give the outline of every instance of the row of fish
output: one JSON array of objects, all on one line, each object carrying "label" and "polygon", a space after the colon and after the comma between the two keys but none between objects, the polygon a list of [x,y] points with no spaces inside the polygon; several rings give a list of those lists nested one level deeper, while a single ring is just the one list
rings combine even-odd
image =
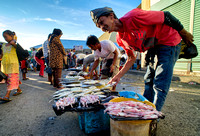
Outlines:
[{"label": "row of fish", "polygon": [[[64,111],[65,107],[71,106],[69,107],[73,108],[73,105],[77,102],[79,101],[74,97],[72,96],[73,97],[68,96],[68,97],[61,98],[56,102],[56,106],[58,110],[61,109],[63,109]],[[82,106],[80,107],[88,107],[88,104],[93,104],[97,102],[99,102],[100,104],[99,96],[95,95],[88,95],[80,97],[80,103]]]},{"label": "row of fish", "polygon": [[[86,81],[82,81],[82,86],[87,86],[87,88],[85,87],[75,86],[80,84],[70,84],[67,86],[71,85],[73,87],[71,88],[65,88],[61,90],[57,91],[53,94],[53,99],[56,100],[60,99],[61,98],[70,96],[70,97],[74,96],[72,97],[79,97],[84,96],[90,94],[94,95],[98,95],[100,97],[105,97],[104,94],[105,94],[105,90],[109,90],[109,92],[112,88],[112,84],[110,84],[106,85],[108,81],[109,80],[104,80],[100,81],[96,80],[84,80]],[[80,81],[77,79],[80,77],[70,77],[66,80],[74,81],[72,82],[76,82]],[[63,85],[66,86],[68,85]]]},{"label": "row of fish", "polygon": [[63,109],[68,106],[71,106],[73,109],[73,104],[77,103],[76,102],[76,101],[75,97],[63,97],[65,98],[60,98],[56,103],[57,109],[61,109],[59,108]]},{"label": "row of fish", "polygon": [[105,112],[106,112],[111,115],[123,117],[130,117],[144,119],[156,119],[162,116],[162,113],[156,110],[156,109],[149,105],[145,104],[141,102],[128,101],[125,101],[121,102],[109,102],[104,104],[104,106],[106,106]]},{"label": "row of fish", "polygon": [[89,94],[98,95],[100,97],[107,97],[102,94],[105,94],[105,92],[101,91],[101,89],[96,88],[98,87],[92,86],[88,88],[75,87],[77,88],[65,88],[61,90],[55,92],[53,96],[53,99],[56,100],[57,100],[64,97],[78,97],[85,96]]},{"label": "row of fish", "polygon": [[99,96],[97,95],[87,95],[85,96],[84,96],[80,98],[80,102],[82,105],[82,107],[88,107],[88,104],[93,104],[97,102],[99,102],[100,105],[100,103]]}]

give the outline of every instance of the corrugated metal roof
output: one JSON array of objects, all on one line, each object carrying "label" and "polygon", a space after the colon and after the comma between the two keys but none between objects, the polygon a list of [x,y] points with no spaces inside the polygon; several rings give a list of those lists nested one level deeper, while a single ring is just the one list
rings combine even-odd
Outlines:
[{"label": "corrugated metal roof", "polygon": [[[76,46],[81,46],[82,44],[83,48],[84,49],[88,49],[90,48],[86,45],[86,41],[82,40],[67,40],[61,39],[61,41],[65,49],[73,49],[75,45]],[[31,47],[31,48],[35,47],[33,48],[38,48],[42,46],[42,44],[41,44],[39,45],[38,45]]]}]

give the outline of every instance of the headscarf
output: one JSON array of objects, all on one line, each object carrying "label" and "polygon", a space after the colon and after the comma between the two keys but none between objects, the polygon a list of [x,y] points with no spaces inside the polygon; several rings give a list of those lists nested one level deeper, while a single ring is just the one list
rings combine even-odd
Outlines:
[{"label": "headscarf", "polygon": [[56,35],[57,36],[61,35],[62,33],[63,32],[59,29],[55,29],[57,28],[54,29],[52,34]]},{"label": "headscarf", "polygon": [[62,31],[60,29],[56,29],[56,27],[53,31],[52,36],[51,34],[50,44],[54,38],[55,37],[61,35],[62,35]]}]

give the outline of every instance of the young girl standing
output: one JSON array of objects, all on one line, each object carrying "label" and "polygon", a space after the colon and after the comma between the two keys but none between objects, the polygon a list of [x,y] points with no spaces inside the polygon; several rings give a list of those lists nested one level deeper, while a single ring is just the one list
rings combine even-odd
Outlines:
[{"label": "young girl standing", "polygon": [[19,87],[19,63],[18,58],[16,53],[16,49],[17,45],[15,38],[14,40],[15,33],[9,30],[7,30],[3,32],[3,36],[4,38],[8,43],[3,44],[2,47],[2,54],[3,54],[1,66],[1,71],[7,75],[7,82],[6,80],[7,86],[7,92],[5,96],[0,98],[1,101],[11,101],[10,96],[11,90],[17,89],[17,91],[13,94],[14,96],[18,95],[22,93],[21,89]]}]

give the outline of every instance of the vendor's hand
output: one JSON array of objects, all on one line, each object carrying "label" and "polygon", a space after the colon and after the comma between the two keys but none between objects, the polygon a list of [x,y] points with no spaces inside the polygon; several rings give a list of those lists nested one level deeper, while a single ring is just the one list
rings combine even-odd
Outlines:
[{"label": "vendor's hand", "polygon": [[91,71],[88,75],[84,76],[84,78],[89,79],[91,79],[92,75]]},{"label": "vendor's hand", "polygon": [[114,70],[114,65],[111,65],[110,68],[110,72],[111,74]]},{"label": "vendor's hand", "polygon": [[183,40],[187,45],[191,45],[189,44],[191,43],[195,40],[193,40],[193,35],[189,32],[184,29],[183,28],[180,32],[179,30],[179,33]]},{"label": "vendor's hand", "polygon": [[86,76],[88,75],[82,77],[86,78],[84,79],[90,79],[90,76]]},{"label": "vendor's hand", "polygon": [[16,40],[13,40],[9,42],[11,45],[16,45]]},{"label": "vendor's hand", "polygon": [[98,76],[93,76],[95,77],[92,79],[97,80],[100,78]]},{"label": "vendor's hand", "polygon": [[120,79],[121,78],[117,75],[113,77],[108,83],[109,84],[113,84],[111,83],[115,82],[115,86],[119,83]]}]

